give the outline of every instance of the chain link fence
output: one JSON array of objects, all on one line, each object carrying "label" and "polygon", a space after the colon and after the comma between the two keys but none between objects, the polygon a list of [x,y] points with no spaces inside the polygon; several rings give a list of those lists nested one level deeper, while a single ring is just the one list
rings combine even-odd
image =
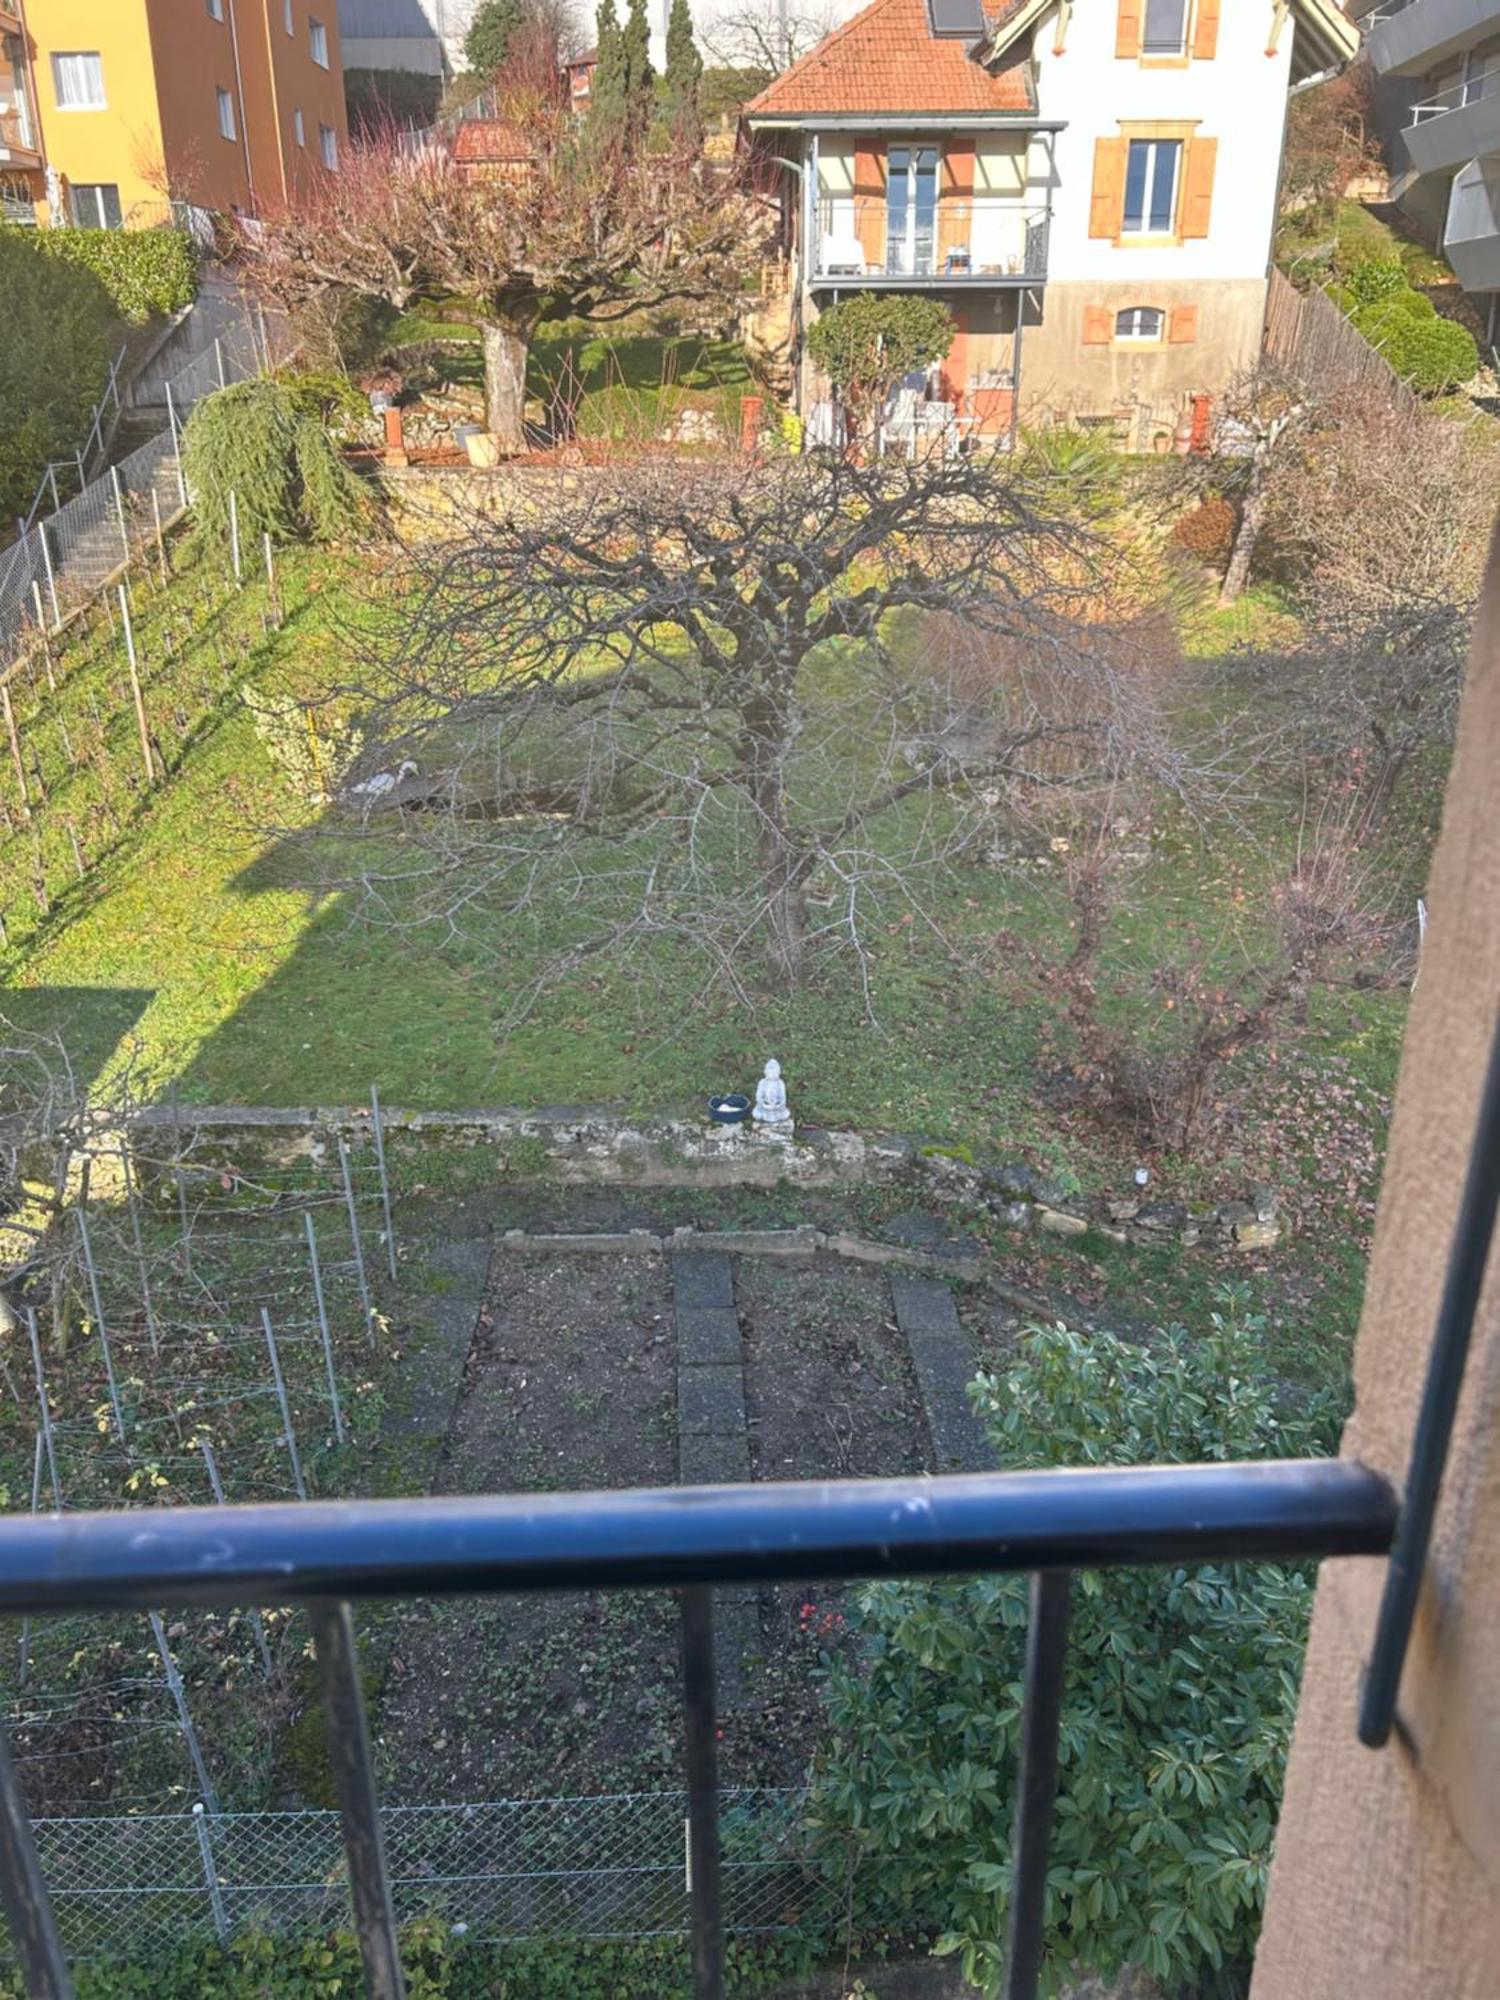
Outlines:
[{"label": "chain link fence", "polygon": [[[397,1919],[435,1916],[478,1941],[684,1937],[689,1929],[685,1794],[652,1793],[385,1809],[383,1824]],[[38,1820],[34,1830],[65,1947],[72,1956],[143,1955],[194,1940],[261,1932],[317,1932],[353,1924],[339,1815],[331,1811],[210,1814],[201,1809],[180,1814]],[[841,1917],[841,1884],[808,1858],[802,1827],[803,1794],[798,1790],[728,1789],[719,1794],[725,1932],[739,1938],[821,1934]]]}]

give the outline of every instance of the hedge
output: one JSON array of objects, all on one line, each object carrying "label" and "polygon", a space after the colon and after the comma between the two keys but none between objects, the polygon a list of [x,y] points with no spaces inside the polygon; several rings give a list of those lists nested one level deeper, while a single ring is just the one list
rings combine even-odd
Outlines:
[{"label": "hedge", "polygon": [[1425,315],[1409,306],[1405,295],[1401,294],[1356,312],[1352,323],[1411,387],[1420,393],[1441,394],[1471,379],[1478,369],[1478,352],[1475,340],[1465,328],[1432,312]]},{"label": "hedge", "polygon": [[122,319],[139,324],[154,316],[170,314],[191,303],[197,294],[197,254],[188,232],[170,227],[131,231],[63,227],[17,232],[33,236],[44,253],[88,270],[101,282]]},{"label": "hedge", "polygon": [[0,342],[0,518],[9,520],[29,509],[41,472],[50,458],[69,455],[81,441],[91,411],[107,379],[116,316],[112,299],[92,272],[42,254],[43,230],[0,228],[0,297],[5,303],[5,337]]}]

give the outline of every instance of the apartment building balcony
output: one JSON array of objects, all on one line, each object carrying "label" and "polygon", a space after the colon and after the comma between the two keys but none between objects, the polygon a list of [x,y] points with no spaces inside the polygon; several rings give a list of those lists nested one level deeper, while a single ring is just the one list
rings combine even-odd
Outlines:
[{"label": "apartment building balcony", "polygon": [[1373,69],[1380,76],[1418,76],[1500,31],[1500,0],[1385,0],[1363,18],[1368,31],[1367,52]]},{"label": "apartment building balcony", "polygon": [[1460,170],[1452,185],[1444,232],[1443,250],[1467,293],[1500,291],[1500,156],[1474,160]]},{"label": "apartment building balcony", "polygon": [[1424,174],[1450,171],[1486,154],[1500,152],[1500,67],[1470,77],[1412,106],[1411,120],[1401,134],[1412,169]]},{"label": "apartment building balcony", "polygon": [[18,58],[0,52],[0,167],[38,168],[43,164],[37,123],[32,107],[25,69]]},{"label": "apartment building balcony", "polygon": [[817,289],[879,288],[885,290],[1014,288],[1042,283],[1046,276],[1050,214],[1047,207],[999,201],[940,200],[925,212],[854,199],[822,201],[816,209],[808,277]]}]

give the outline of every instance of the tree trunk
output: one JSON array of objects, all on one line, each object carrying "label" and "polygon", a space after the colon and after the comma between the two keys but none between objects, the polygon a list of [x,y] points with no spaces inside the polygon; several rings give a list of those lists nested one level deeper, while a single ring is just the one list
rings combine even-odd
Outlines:
[{"label": "tree trunk", "polygon": [[486,321],[482,327],[487,428],[503,455],[521,455],[527,448],[524,421],[526,367],[529,348],[530,326],[519,322]]},{"label": "tree trunk", "polygon": [[1252,469],[1238,527],[1218,598],[1221,608],[1237,602],[1248,581],[1251,566],[1269,502],[1267,467],[1264,461],[1258,459]]}]

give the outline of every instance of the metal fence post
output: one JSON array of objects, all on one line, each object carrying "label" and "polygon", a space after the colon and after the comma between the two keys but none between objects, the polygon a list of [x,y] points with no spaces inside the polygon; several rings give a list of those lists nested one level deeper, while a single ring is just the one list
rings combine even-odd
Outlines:
[{"label": "metal fence post", "polygon": [[304,1210],[305,1231],[331,1404],[337,1442],[342,1447],[346,1439],[336,1381],[335,1366],[313,1221],[309,1211]]},{"label": "metal fence post", "polygon": [[59,630],[61,626],[61,619],[54,568],[46,531],[46,521],[37,521],[36,529],[43,556],[46,577],[52,610],[54,631]]},{"label": "metal fence post", "polygon": [[[227,1505],[226,1497],[210,1439],[200,1435],[199,1444],[216,1504]],[[251,1607],[249,1611],[250,1621],[266,1675],[270,1676],[273,1670],[272,1660],[262,1615],[258,1608]]]},{"label": "metal fence post", "polygon": [[176,414],[171,385],[169,381],[165,387],[169,424],[172,440],[180,504],[185,509],[188,505],[188,495],[182,461],[180,428]]},{"label": "metal fence post", "polygon": [[110,467],[110,476],[122,540],[124,559],[127,567],[130,561],[131,549],[127,517],[121,483],[117,465]]},{"label": "metal fence post", "polygon": [[299,1500],[305,1501],[308,1497],[303,1471],[295,1437],[286,1389],[279,1358],[279,1354],[268,1310],[262,1306],[261,1319],[270,1360],[274,1386],[284,1428],[284,1438],[292,1468],[296,1493]]},{"label": "metal fence post", "polygon": [[371,1085],[372,1126],[379,1174],[389,1273],[393,1282],[398,1278],[390,1196],[383,1138],[383,1124],[377,1086]]},{"label": "metal fence post", "polygon": [[242,571],[237,496],[232,488],[228,497],[228,507],[233,575],[237,586],[242,583]]},{"label": "metal fence post", "polygon": [[49,462],[47,469],[47,478],[51,492],[54,512],[60,511],[61,505],[57,486],[54,463]]},{"label": "metal fence post", "polygon": [[227,381],[221,337],[216,336],[214,342],[214,354],[219,388],[223,389],[227,385]]},{"label": "metal fence post", "polygon": [[[29,1512],[34,1516],[39,1512],[44,1453],[44,1436],[39,1428],[35,1436],[34,1459]],[[30,1622],[29,1617],[22,1618],[19,1649],[18,1684],[23,1688],[28,1680],[30,1660],[29,1656]]]},{"label": "metal fence post", "polygon": [[97,1331],[104,1363],[109,1397],[118,1438],[128,1457],[129,1449],[115,1375],[86,1216],[88,1189],[85,1181],[76,1213]]},{"label": "metal fence post", "polygon": [[52,1428],[38,1328],[34,1309],[27,1307],[26,1317],[33,1360],[42,1431],[55,1511],[62,1512],[62,1502],[54,1438]]},{"label": "metal fence post", "polygon": [[192,1815],[215,1930],[220,1945],[227,1944],[229,1940],[229,1929],[216,1871],[206,1812],[202,1801],[193,1804]]},{"label": "metal fence post", "polygon": [[73,1991],[36,1849],[32,1825],[4,1731],[0,1725],[0,1896],[9,1922],[15,1952],[23,1968],[27,1993],[35,2000],[72,2000]]},{"label": "metal fence post", "polygon": [[127,1141],[123,1137],[119,1149],[120,1161],[144,1310],[153,1358],[160,1352],[159,1331],[145,1253],[134,1174],[131,1167]]},{"label": "metal fence post", "polygon": [[337,1142],[347,1211],[351,1232],[354,1260],[368,1337],[372,1346],[376,1344],[374,1317],[363,1254],[350,1166],[346,1144],[341,1135]]},{"label": "metal fence post", "polygon": [[146,783],[148,787],[154,782],[155,770],[150,735],[139,676],[133,630],[126,589],[122,582],[118,589],[129,675]]},{"label": "metal fence post", "polygon": [[33,579],[31,590],[37,627],[42,637],[45,669],[50,692],[55,694],[57,690],[51,641],[48,634],[39,581]]},{"label": "metal fence post", "polygon": [[217,1798],[204,1762],[200,1744],[186,1702],[183,1684],[168,1642],[161,1615],[153,1611],[147,1614],[163,1665],[166,1682],[177,1712],[179,1722],[203,1799],[214,1814],[218,1812]]}]

